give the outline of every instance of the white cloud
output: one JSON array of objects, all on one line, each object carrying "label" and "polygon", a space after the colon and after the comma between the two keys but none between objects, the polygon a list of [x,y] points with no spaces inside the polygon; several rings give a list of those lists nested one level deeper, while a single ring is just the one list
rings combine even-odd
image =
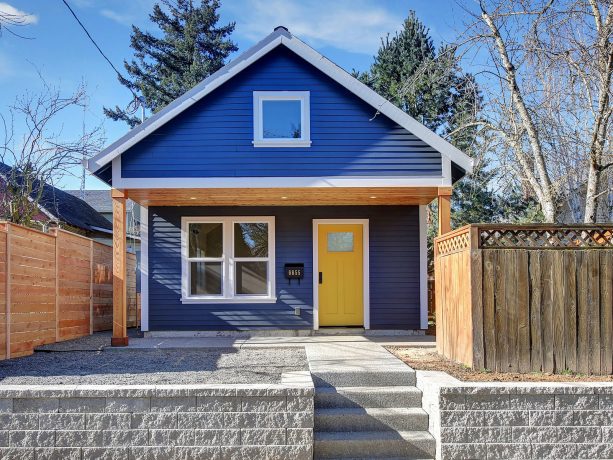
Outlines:
[{"label": "white cloud", "polygon": [[[124,0],[111,2],[107,1],[101,3],[105,6],[98,11],[103,16],[117,23],[125,26],[150,24],[148,20],[154,4],[157,0],[132,0],[127,3]],[[80,0],[83,1],[93,1],[91,0]]]},{"label": "white cloud", "polygon": [[[401,26],[402,19],[392,14],[384,8],[374,3],[368,3],[363,0],[338,0],[326,2],[323,9],[321,0],[246,0],[237,13],[238,20],[236,32],[251,40],[259,40],[271,32],[278,25],[286,26],[290,31],[314,46],[330,46],[347,51],[372,55],[378,49],[381,36],[396,30]],[[231,2],[228,7],[238,7],[238,3]]]},{"label": "white cloud", "polygon": [[0,2],[0,14],[8,18],[9,22],[22,25],[35,24],[38,22],[38,17],[35,15],[27,13],[18,9],[7,3]]},{"label": "white cloud", "polygon": [[134,16],[129,14],[125,14],[119,13],[113,10],[107,9],[103,9],[99,11],[101,15],[118,23],[124,25],[130,26],[134,21]]}]

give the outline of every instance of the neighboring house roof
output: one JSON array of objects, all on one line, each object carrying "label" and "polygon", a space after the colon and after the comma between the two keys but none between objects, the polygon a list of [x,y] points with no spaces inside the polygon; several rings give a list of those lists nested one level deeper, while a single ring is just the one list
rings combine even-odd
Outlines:
[{"label": "neighboring house roof", "polygon": [[86,168],[100,176],[107,177],[112,160],[120,155],[132,146],[187,109],[224,83],[279,46],[283,45],[376,109],[435,149],[464,171],[472,172],[473,160],[468,156],[354,77],[294,36],[285,27],[277,27],[272,33],[231,62],[214,73],[193,88],[139,125],[95,156],[86,161]]},{"label": "neighboring house roof", "polygon": [[[44,184],[41,198],[38,203],[41,211],[48,217],[65,223],[72,226],[86,230],[93,231],[112,232],[112,224],[97,211],[84,201],[79,198],[48,184]],[[12,171],[12,167],[0,162],[0,177],[4,178]]]},{"label": "neighboring house roof", "polygon": [[66,190],[66,192],[85,201],[97,211],[101,213],[112,213],[112,202],[109,190]]}]

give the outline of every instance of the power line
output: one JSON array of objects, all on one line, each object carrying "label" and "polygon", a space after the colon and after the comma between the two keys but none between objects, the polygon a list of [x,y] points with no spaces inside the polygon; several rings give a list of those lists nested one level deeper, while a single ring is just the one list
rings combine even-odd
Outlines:
[{"label": "power line", "polygon": [[[85,26],[78,17],[75,12],[68,3],[67,0],[61,0],[68,9],[74,18],[83,30],[89,39],[93,44],[101,55],[113,69],[121,81],[127,81],[111,61],[105,54],[89,32]],[[135,99],[128,106],[134,106],[133,113],[138,109],[138,106],[142,104],[141,98],[128,86],[126,86],[130,91]],[[144,111],[144,105],[143,108]]]}]

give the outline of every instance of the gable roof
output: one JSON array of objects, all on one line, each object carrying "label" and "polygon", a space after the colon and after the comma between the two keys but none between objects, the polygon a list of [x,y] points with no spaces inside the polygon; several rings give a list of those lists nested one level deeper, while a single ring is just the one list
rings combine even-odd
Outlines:
[{"label": "gable roof", "polygon": [[[107,233],[112,233],[112,224],[103,216],[86,202],[79,198],[57,188],[51,185],[44,183],[42,194],[38,204],[39,209],[48,217],[55,220],[60,221],[75,227],[91,231],[99,231]],[[0,178],[4,181],[14,168],[1,162],[0,162]],[[20,183],[20,176],[16,174],[16,180]],[[105,192],[110,195],[109,191]]]},{"label": "gable roof", "polygon": [[99,213],[112,213],[112,201],[109,190],[65,190],[65,192],[81,199],[87,203]]},{"label": "gable roof", "polygon": [[461,151],[374,91],[328,59],[293,35],[284,27],[277,27],[271,34],[201,82],[193,88],[123,136],[86,162],[85,166],[93,173],[101,176],[110,166],[111,161],[154,131],[197,102],[230,79],[277,47],[284,46],[305,60],[377,110],[435,149],[457,166],[468,173],[472,172],[473,160]]}]

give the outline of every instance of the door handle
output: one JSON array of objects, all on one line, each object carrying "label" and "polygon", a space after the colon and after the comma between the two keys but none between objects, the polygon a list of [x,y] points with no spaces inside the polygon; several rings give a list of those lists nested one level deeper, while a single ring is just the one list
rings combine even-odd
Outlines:
[{"label": "door handle", "polygon": [[319,284],[322,284],[323,282],[323,273],[321,272],[319,272]]}]

